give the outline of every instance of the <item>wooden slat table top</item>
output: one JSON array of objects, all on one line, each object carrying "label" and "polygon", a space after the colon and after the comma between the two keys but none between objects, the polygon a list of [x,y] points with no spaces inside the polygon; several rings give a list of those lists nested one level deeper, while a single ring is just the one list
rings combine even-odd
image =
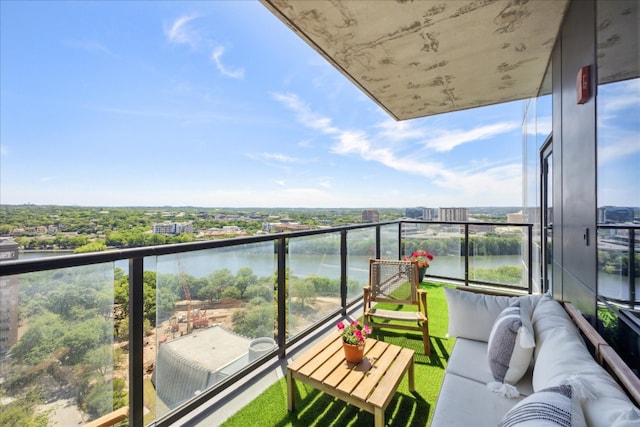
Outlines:
[{"label": "wooden slat table top", "polygon": [[306,383],[322,391],[368,411],[373,413],[375,408],[381,408],[383,411],[392,399],[402,378],[407,371],[412,372],[414,351],[373,339],[367,338],[365,349],[365,358],[358,364],[349,363],[345,361],[340,331],[336,330],[288,365],[288,373],[292,378]]}]

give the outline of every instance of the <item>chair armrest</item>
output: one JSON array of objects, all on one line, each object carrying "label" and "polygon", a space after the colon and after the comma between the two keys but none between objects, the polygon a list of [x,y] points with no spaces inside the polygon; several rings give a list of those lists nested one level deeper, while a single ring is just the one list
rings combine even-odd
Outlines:
[{"label": "chair armrest", "polygon": [[418,310],[423,313],[426,317],[428,317],[427,312],[427,291],[423,289],[418,288],[417,290],[416,288],[418,303]]},{"label": "chair armrest", "polygon": [[364,295],[363,298],[363,307],[366,308],[370,308],[370,302],[369,298],[371,290],[370,286],[367,286],[363,288]]}]

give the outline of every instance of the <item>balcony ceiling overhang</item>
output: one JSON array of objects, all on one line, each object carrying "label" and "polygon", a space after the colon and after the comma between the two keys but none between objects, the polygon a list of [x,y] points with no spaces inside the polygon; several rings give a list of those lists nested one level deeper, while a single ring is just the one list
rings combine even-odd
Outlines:
[{"label": "balcony ceiling overhang", "polygon": [[260,0],[265,6],[394,118],[404,120],[533,97],[538,94],[569,0],[454,0],[338,1],[316,0]]}]

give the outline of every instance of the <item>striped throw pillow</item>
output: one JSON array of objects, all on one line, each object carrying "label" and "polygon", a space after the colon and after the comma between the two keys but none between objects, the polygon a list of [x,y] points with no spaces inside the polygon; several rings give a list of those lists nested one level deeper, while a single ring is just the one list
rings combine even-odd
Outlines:
[{"label": "striped throw pillow", "polygon": [[586,427],[586,422],[579,401],[576,397],[571,385],[560,385],[545,389],[533,394],[516,404],[503,418],[498,427]]},{"label": "striped throw pillow", "polygon": [[488,360],[490,370],[495,381],[486,385],[493,391],[505,397],[514,398],[520,394],[513,385],[524,376],[530,364],[533,354],[535,343],[531,321],[520,307],[520,301],[516,301],[502,311],[495,321],[489,337],[488,346]]}]

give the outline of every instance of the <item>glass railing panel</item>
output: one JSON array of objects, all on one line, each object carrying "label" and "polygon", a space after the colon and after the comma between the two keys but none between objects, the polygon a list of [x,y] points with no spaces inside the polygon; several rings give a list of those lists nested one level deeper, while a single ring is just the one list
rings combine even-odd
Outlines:
[{"label": "glass railing panel", "polygon": [[[618,305],[629,307],[637,306],[640,302],[640,250],[639,229],[635,229],[634,261],[630,263],[630,238],[630,229],[618,227],[606,228],[599,227],[597,236],[598,258],[598,295]],[[632,287],[631,274],[635,274],[634,282],[635,293]]]},{"label": "glass railing panel", "polygon": [[287,337],[291,337],[308,328],[331,313],[337,311],[341,307],[340,288],[341,267],[340,256],[340,233],[335,232],[325,234],[292,238],[288,239],[287,270],[288,299],[287,304]]},{"label": "glass railing panel", "polygon": [[351,230],[347,232],[347,300],[349,301],[363,296],[363,287],[368,286],[369,276],[369,259],[375,258],[376,250],[376,229],[373,227]]},{"label": "glass railing panel", "polygon": [[486,225],[469,225],[469,280],[528,288],[528,281],[526,275],[526,271],[523,267],[522,250],[523,244],[527,243],[526,227],[514,226]]},{"label": "glass railing panel", "polygon": [[155,399],[155,414],[150,419],[157,418],[235,373],[268,352],[275,349],[275,307],[274,296],[277,262],[273,241],[161,256],[157,257],[157,270],[154,278],[149,271],[145,272],[145,300],[152,295],[154,279],[157,289],[155,293],[156,313],[144,312],[156,318],[154,328],[156,348],[154,361],[148,360],[145,352],[145,368],[154,372],[149,376],[149,387],[145,387],[145,400]]},{"label": "glass railing panel", "polygon": [[124,305],[114,303],[114,278],[116,294],[120,294],[120,272],[114,270],[113,262],[86,266],[0,277],[0,397],[3,403],[0,412],[11,416],[11,425],[79,425],[127,405],[126,378],[128,374],[124,342],[119,339],[118,329],[126,312]]},{"label": "glass railing panel", "polygon": [[398,237],[400,224],[388,224],[380,227],[380,255],[381,259],[386,259],[393,260],[398,259],[399,254],[400,242]]},{"label": "glass railing panel", "polygon": [[464,226],[456,224],[405,223],[404,223],[402,232],[404,247],[404,256],[410,256],[414,251],[423,250],[432,254],[434,258],[426,272],[426,276],[430,275],[449,278],[457,280],[464,280],[464,256],[462,252],[464,236]]}]

